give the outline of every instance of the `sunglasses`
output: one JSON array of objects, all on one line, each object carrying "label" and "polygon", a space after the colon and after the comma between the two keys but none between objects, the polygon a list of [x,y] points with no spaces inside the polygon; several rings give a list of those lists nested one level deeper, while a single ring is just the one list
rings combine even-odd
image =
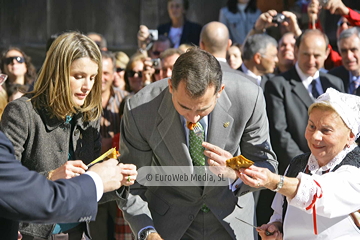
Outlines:
[{"label": "sunglasses", "polygon": [[0,74],[0,86],[6,81],[8,76],[5,74]]},{"label": "sunglasses", "polygon": [[132,70],[131,70],[127,72],[129,76],[130,77],[134,77],[136,73],[138,76],[139,77],[141,78],[142,76],[142,71],[136,72]]},{"label": "sunglasses", "polygon": [[125,70],[125,68],[119,68],[121,67],[117,68],[116,67],[116,72],[121,72]]},{"label": "sunglasses", "polygon": [[337,24],[338,27],[343,26],[341,25],[346,24],[348,27],[352,25],[348,22],[342,21],[338,21]]},{"label": "sunglasses", "polygon": [[15,57],[11,57],[5,58],[4,62],[5,62],[6,65],[8,65],[14,62],[12,61],[15,60],[19,63],[24,63],[25,61],[26,60],[22,57],[19,56]]}]

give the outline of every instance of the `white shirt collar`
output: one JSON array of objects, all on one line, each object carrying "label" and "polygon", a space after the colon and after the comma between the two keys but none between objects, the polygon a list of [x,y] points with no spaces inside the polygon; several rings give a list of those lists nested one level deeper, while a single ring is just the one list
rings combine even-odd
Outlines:
[{"label": "white shirt collar", "polygon": [[308,91],[310,96],[312,97],[312,96],[311,92],[312,88],[311,84],[313,80],[316,80],[317,83],[316,86],[318,93],[320,94],[324,93],[319,76],[319,71],[316,71],[314,75],[315,76],[310,76],[302,72],[302,71],[298,65],[298,63],[296,63],[295,66],[295,68],[304,86],[307,90]]},{"label": "white shirt collar", "polygon": [[330,171],[344,159],[346,155],[354,149],[357,145],[358,144],[352,144],[348,149],[346,146],[344,150],[343,150],[337,155],[328,163],[325,165],[321,167],[319,166],[318,162],[313,154],[310,155],[308,162],[308,168],[311,173],[311,174],[322,175],[322,172],[325,171]]},{"label": "white shirt collar", "polygon": [[217,58],[219,57],[215,58],[220,62],[224,62],[227,63],[227,62],[225,58]]},{"label": "white shirt collar", "polygon": [[257,85],[261,86],[260,85],[261,81],[261,76],[259,76],[255,74],[246,67],[244,63],[241,66],[242,69],[244,73],[245,74],[255,79],[256,79],[257,83]]}]

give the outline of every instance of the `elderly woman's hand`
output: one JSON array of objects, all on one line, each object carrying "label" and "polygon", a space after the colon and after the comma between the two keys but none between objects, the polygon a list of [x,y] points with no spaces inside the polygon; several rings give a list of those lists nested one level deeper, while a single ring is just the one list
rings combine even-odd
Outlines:
[{"label": "elderly woman's hand", "polygon": [[[282,223],[280,222],[271,222],[273,223],[265,224],[264,224],[256,229],[260,236],[262,240],[281,240],[283,239],[282,232]],[[271,235],[267,236],[265,233],[266,231],[271,233]]]},{"label": "elderly woman's hand", "polygon": [[238,176],[245,184],[255,188],[264,187],[270,189],[275,189],[278,181],[279,176],[276,174],[272,173],[269,169],[265,168],[257,167],[253,165],[248,168],[241,168],[237,173]]},{"label": "elderly woman's hand", "polygon": [[202,146],[205,147],[204,155],[209,158],[208,159],[208,164],[211,171],[216,175],[221,174],[225,177],[227,178],[236,179],[237,177],[235,171],[228,167],[226,167],[226,160],[233,157],[232,154],[224,150],[219,147],[214,145],[207,142],[203,142]]}]

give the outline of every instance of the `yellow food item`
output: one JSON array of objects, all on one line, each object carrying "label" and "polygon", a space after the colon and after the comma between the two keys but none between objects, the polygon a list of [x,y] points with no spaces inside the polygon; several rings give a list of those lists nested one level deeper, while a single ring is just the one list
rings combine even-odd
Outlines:
[{"label": "yellow food item", "polygon": [[227,160],[226,161],[226,166],[231,168],[235,170],[239,170],[241,168],[247,168],[254,164],[254,162],[246,158],[242,155],[241,155],[234,157]]},{"label": "yellow food item", "polygon": [[117,159],[118,155],[118,151],[117,153],[116,148],[112,148],[110,149],[99,157],[93,161],[89,164],[87,165],[88,167],[94,165],[94,164],[103,160],[112,158]]}]

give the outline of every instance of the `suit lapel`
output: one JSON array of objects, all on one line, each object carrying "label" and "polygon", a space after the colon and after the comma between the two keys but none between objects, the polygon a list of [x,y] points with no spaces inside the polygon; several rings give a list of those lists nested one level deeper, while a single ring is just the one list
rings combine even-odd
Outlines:
[{"label": "suit lapel", "polygon": [[320,74],[320,76],[319,76],[323,91],[326,92],[327,89],[331,87],[334,87],[334,85],[330,83],[329,79],[324,76]]},{"label": "suit lapel", "polygon": [[172,97],[170,93],[166,92],[164,97],[160,105],[158,112],[162,120],[159,124],[157,128],[162,140],[166,146],[173,159],[173,163],[169,163],[168,165],[172,165],[185,166],[192,165],[192,161],[188,151],[184,130],[184,128],[181,122],[180,117],[173,105],[172,101]]},{"label": "suit lapel", "polygon": [[289,73],[292,77],[290,81],[290,83],[292,87],[292,91],[300,100],[302,102],[308,107],[313,103],[313,99],[310,97],[309,93],[305,87],[304,86],[299,76],[296,71],[295,67],[294,67],[289,71],[293,71]]},{"label": "suit lapel", "polygon": [[226,143],[223,139],[228,139],[231,131],[234,120],[228,113],[228,111],[231,106],[231,102],[227,95],[225,89],[221,94],[214,109],[210,115],[210,122],[208,132],[208,136],[207,141],[221,148],[224,148]]}]

